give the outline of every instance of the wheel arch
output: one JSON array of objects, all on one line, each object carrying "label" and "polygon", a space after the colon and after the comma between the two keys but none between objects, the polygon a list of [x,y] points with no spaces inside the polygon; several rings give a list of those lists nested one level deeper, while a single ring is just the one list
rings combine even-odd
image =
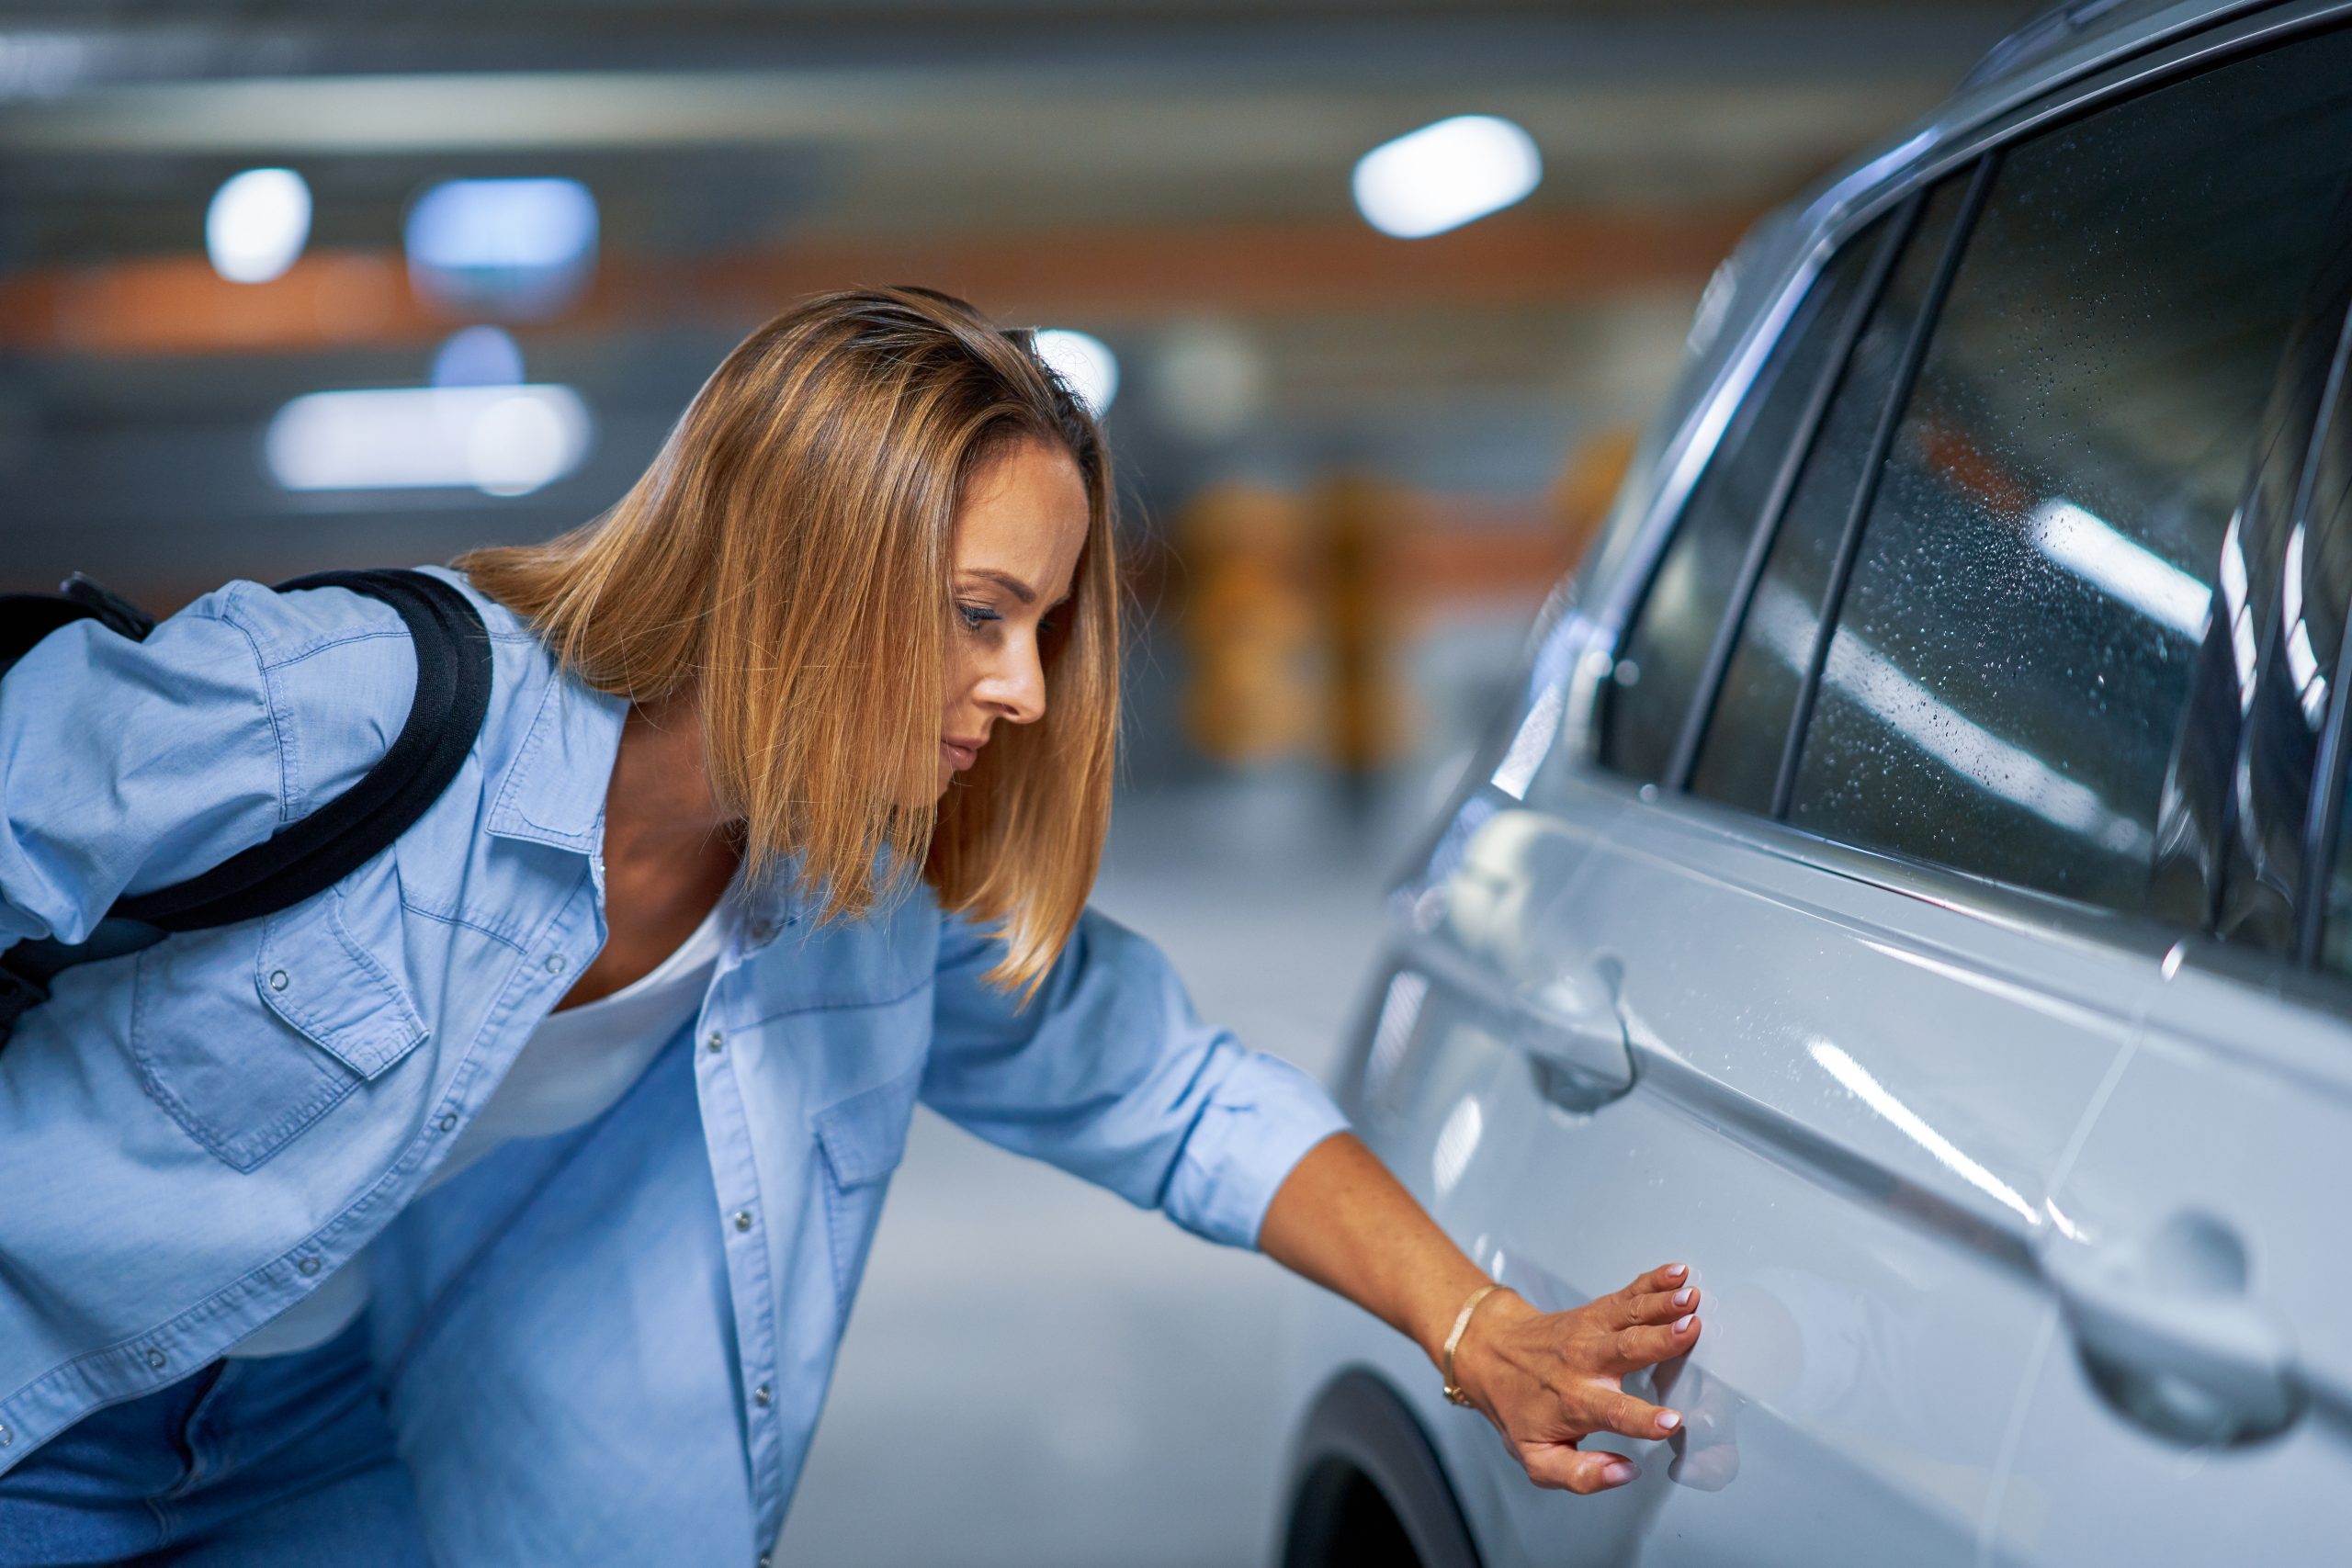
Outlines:
[{"label": "wheel arch", "polygon": [[1482,1568],[1482,1559],[1437,1451],[1417,1416],[1386,1381],[1368,1368],[1352,1367],[1337,1373],[1317,1393],[1297,1432],[1284,1496],[1285,1508],[1280,1558],[1282,1568],[1363,1568],[1411,1562],[1420,1568]]}]

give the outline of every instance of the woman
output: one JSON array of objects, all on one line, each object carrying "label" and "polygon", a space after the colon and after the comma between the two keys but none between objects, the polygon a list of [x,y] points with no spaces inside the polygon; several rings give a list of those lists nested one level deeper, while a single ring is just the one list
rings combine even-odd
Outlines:
[{"label": "woman", "polygon": [[[640,482],[601,521],[546,545],[476,551],[446,575],[477,602],[495,647],[492,707],[464,773],[396,848],[294,910],[67,972],[0,1061],[0,1562],[444,1563],[766,1562],[810,1437],[888,1180],[918,1098],[979,1134],[1091,1178],[1214,1240],[1259,1247],[1408,1333],[1500,1431],[1536,1483],[1590,1493],[1632,1479],[1625,1461],[1575,1446],[1595,1430],[1661,1438],[1678,1417],[1623,1393],[1619,1379],[1694,1343],[1696,1293],[1679,1267],[1558,1315],[1492,1289],[1359,1143],[1313,1081],[1200,1025],[1154,950],[1085,908],[1110,805],[1118,647],[1110,463],[1099,430],[1031,348],[944,295],[899,288],[818,298],[756,332],[720,366]],[[0,938],[80,938],[118,895],[182,880],[333,798],[379,757],[410,704],[414,662],[390,611],[339,589],[276,594],[242,582],[199,600],[137,644],[81,626],[51,636],[0,688]]]}]

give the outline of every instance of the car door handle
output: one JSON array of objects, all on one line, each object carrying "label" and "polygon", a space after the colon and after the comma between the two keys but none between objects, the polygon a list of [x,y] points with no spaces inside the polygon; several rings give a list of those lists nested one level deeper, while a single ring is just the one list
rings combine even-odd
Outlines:
[{"label": "car door handle", "polygon": [[2143,1243],[2093,1247],[2056,1245],[2042,1262],[2095,1385],[2124,1416],[2177,1440],[2199,1443],[2240,1441],[2276,1433],[2293,1422],[2304,1403],[2295,1348],[2284,1324],[2246,1293],[2243,1250],[2233,1231],[2209,1215],[2179,1215]]},{"label": "car door handle", "polygon": [[1539,1091],[1561,1108],[1583,1113],[1621,1097],[1634,1087],[1634,1070],[1626,1026],[1616,998],[1622,977],[1613,960],[1603,959],[1589,971],[1577,971],[1539,986],[1516,984],[1448,942],[1424,936],[1409,944],[1408,963],[1489,1016],[1499,1039],[1521,1051],[1531,1061]]},{"label": "car door handle", "polygon": [[1605,1006],[1568,1013],[1539,998],[1522,999],[1514,1041],[1534,1063],[1540,1091],[1565,1109],[1586,1111],[1630,1091],[1635,1077],[1626,1026],[1611,998]]}]

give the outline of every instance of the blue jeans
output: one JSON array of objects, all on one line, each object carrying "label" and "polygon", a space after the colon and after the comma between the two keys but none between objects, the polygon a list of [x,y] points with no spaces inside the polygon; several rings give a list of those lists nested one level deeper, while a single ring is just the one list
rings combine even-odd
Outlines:
[{"label": "blue jeans", "polygon": [[62,1568],[74,1564],[126,1564],[137,1568],[270,1568],[274,1565],[334,1564],[338,1568],[426,1568],[428,1562],[413,1486],[393,1450],[391,1431],[368,1360],[364,1318],[331,1343],[302,1354],[221,1360],[158,1393],[96,1411],[56,1437],[0,1480],[0,1568]]}]

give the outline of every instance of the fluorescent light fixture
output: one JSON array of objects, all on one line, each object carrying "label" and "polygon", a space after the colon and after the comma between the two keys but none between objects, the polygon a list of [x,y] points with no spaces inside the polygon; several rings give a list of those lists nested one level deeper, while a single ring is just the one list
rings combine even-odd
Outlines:
[{"label": "fluorescent light fixture", "polygon": [[520,349],[512,335],[497,326],[480,324],[461,329],[446,339],[435,353],[429,378],[435,387],[514,386],[524,381],[524,365]]},{"label": "fluorescent light fixture", "polygon": [[2053,498],[2040,504],[2027,518],[2026,532],[2035,547],[2057,565],[2188,638],[2201,639],[2211,591],[2194,576],[2165,560],[2089,511],[2062,498]]},{"label": "fluorescent light fixture", "polygon": [[312,213],[312,198],[304,179],[288,168],[256,168],[238,174],[220,185],[209,205],[206,222],[206,246],[215,271],[225,280],[240,283],[264,283],[282,276],[300,255],[308,238]]},{"label": "fluorescent light fixture", "polygon": [[552,384],[344,390],[309,394],[290,400],[272,418],[263,443],[266,466],[280,487],[298,491],[468,487],[503,497],[529,493],[573,470],[586,455],[593,438],[593,423],[583,400],[570,388]]},{"label": "fluorescent light fixture", "polygon": [[1461,116],[1441,120],[1377,147],[1358,161],[1352,177],[1353,198],[1365,220],[1383,233],[1400,238],[1426,237],[1453,229],[1521,201],[1534,190],[1542,176],[1541,157],[1533,139],[1517,124],[1493,116]]},{"label": "fluorescent light fixture", "polygon": [[412,207],[405,225],[405,246],[412,276],[421,290],[448,307],[491,310],[514,315],[540,315],[560,309],[576,296],[593,266],[600,224],[594,197],[582,183],[565,178],[451,179],[428,188]]},{"label": "fluorescent light fixture", "polygon": [[1119,367],[1116,357],[1105,344],[1090,334],[1069,329],[1041,329],[1034,333],[1037,355],[1061,378],[1098,418],[1108,411],[1119,387]]}]

